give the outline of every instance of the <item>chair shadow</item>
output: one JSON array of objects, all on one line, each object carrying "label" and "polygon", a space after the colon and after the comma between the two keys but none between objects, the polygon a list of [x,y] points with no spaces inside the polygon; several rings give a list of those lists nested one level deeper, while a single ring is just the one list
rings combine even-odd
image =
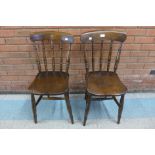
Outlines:
[{"label": "chair shadow", "polygon": [[[90,101],[92,102],[91,105],[90,110],[88,115],[88,119],[108,119],[112,121],[112,122],[116,122],[115,118],[111,116],[106,106],[105,105],[104,101]],[[79,121],[83,121],[85,109],[86,104],[84,99],[84,95],[79,95],[79,97],[77,98],[72,97],[71,100],[71,104],[73,112],[74,118],[75,119],[77,119]]]},{"label": "chair shadow", "polygon": [[[69,117],[66,106],[65,101],[50,101],[42,100],[38,106],[37,108],[38,120],[62,120],[69,119]],[[105,101],[92,101],[90,109],[88,116],[88,119],[108,119],[112,121],[112,122],[116,122],[115,118],[110,114],[109,109],[104,105],[108,104],[103,102]],[[84,95],[79,95],[78,97],[74,97],[74,94],[71,98],[70,96],[70,101],[73,115],[75,122],[76,120],[81,122],[83,121],[86,104],[85,102]],[[31,107],[31,100],[29,99],[24,102],[22,107],[21,108],[19,115],[22,115],[23,120],[24,119],[33,120],[32,112]]]}]

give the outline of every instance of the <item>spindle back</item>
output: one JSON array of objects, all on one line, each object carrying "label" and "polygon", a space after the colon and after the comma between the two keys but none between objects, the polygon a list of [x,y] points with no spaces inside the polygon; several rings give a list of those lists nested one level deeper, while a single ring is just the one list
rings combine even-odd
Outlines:
[{"label": "spindle back", "polygon": [[[35,53],[36,61],[38,69],[39,72],[46,71],[63,71],[68,72],[70,63],[70,56],[71,46],[74,41],[73,35],[63,32],[47,31],[45,32],[41,32],[33,33],[30,37],[30,39],[33,43],[33,45]],[[65,69],[64,69],[63,65],[66,65]],[[64,56],[63,52],[67,54]],[[65,58],[65,63],[64,61]]]},{"label": "spindle back", "polygon": [[[102,71],[103,69],[109,72],[109,71],[113,71],[116,72],[120,58],[121,51],[123,42],[125,41],[127,36],[126,35],[125,33],[110,31],[93,31],[95,32],[90,32],[82,34],[81,37],[81,50],[84,51],[84,57],[86,72],[93,71],[97,70]],[[94,55],[97,53],[98,53],[98,55]],[[104,68],[103,65],[103,64],[105,64]],[[112,64],[113,62],[113,66],[112,68]]]}]

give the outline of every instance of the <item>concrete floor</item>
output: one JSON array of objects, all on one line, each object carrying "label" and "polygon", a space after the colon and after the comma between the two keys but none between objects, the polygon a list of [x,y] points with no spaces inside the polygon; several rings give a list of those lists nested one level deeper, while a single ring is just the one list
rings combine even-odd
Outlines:
[{"label": "concrete floor", "polygon": [[70,122],[65,103],[64,101],[51,101],[42,100],[37,108],[38,116],[38,124],[34,124],[32,118],[31,104],[30,95],[0,95],[0,128],[38,128],[36,129],[43,128],[80,128],[84,129],[89,128],[93,129],[106,128],[141,128],[155,128],[155,93],[129,93],[126,95],[124,108],[120,125],[116,124],[117,114],[117,107],[113,100],[101,101],[94,101],[92,102],[88,118],[87,124],[84,128],[82,125],[83,117],[84,116],[85,104],[84,95],[78,94],[80,95],[70,95],[73,114],[75,122],[73,125]]}]

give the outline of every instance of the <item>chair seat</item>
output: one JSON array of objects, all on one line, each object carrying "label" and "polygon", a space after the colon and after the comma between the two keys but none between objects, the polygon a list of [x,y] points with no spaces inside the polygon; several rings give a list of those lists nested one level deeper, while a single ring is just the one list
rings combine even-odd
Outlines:
[{"label": "chair seat", "polygon": [[92,94],[95,95],[101,95],[105,96],[104,95],[108,96],[115,95],[120,95],[126,93],[127,89],[124,85],[120,80],[117,74],[113,72],[100,71],[96,71],[94,72],[89,72],[87,75],[87,91]]},{"label": "chair seat", "polygon": [[69,77],[68,73],[56,71],[49,71],[47,72],[40,72],[36,78],[34,80],[30,86],[29,89],[30,90],[34,93],[39,94],[61,94],[65,92],[67,89],[68,91],[68,81]]}]

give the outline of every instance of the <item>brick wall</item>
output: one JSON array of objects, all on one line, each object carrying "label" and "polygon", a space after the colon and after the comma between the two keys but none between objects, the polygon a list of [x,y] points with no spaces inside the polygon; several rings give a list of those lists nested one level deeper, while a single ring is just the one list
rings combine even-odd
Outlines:
[{"label": "brick wall", "polygon": [[68,32],[74,35],[76,41],[73,47],[73,51],[71,55],[70,78],[70,87],[72,92],[84,90],[84,75],[85,71],[83,59],[82,55],[79,50],[80,49],[79,42],[79,38],[81,33],[93,30],[113,30],[127,32],[128,37],[124,45],[118,70],[118,75],[119,73],[121,79],[126,85],[130,91],[139,90],[137,91],[148,90],[155,90],[155,76],[150,75],[150,70],[155,68],[155,27],[111,27],[48,27],[21,27],[0,27],[0,91],[18,91],[23,92],[27,91],[28,85],[30,84],[37,72],[34,64],[30,61],[29,56],[29,52],[32,51],[32,46],[29,36],[31,32],[42,31],[46,30],[63,31]]}]

